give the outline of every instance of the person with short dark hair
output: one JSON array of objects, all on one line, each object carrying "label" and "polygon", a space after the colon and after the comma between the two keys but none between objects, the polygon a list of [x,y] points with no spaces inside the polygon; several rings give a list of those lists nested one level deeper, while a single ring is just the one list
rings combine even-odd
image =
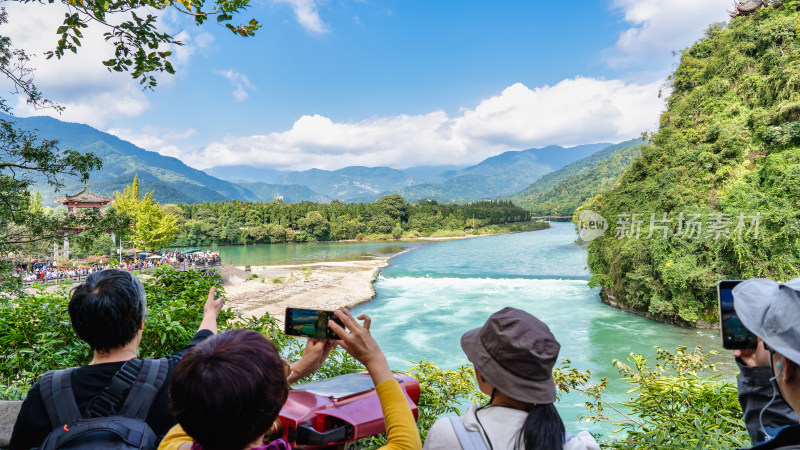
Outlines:
[{"label": "person with short dark hair", "polygon": [[147,308],[144,288],[140,280],[131,273],[118,270],[109,270],[100,273],[74,289],[68,307],[72,327],[78,337],[89,344],[92,350],[101,354],[108,353],[113,349],[120,348],[133,341],[145,320]]},{"label": "person with short dark hair", "polygon": [[470,404],[462,417],[442,418],[436,421],[427,434],[424,448],[433,450],[444,449],[533,449],[599,450],[599,445],[586,430],[574,435],[567,433],[554,403],[556,399],[556,387],[551,373],[561,347],[547,325],[532,315],[519,309],[507,307],[491,315],[482,327],[466,332],[461,339],[462,349],[473,365],[480,390],[491,397],[489,404],[479,408]]},{"label": "person with short dark hair", "polygon": [[[742,281],[733,290],[734,308],[743,325],[760,339],[756,350],[736,351],[736,356],[748,366],[766,368],[767,373],[752,381],[758,381],[760,385],[739,384],[739,394],[747,427],[753,441],[762,441],[752,449],[800,449],[800,426],[796,418],[800,413],[800,277],[782,284],[770,279],[758,278]],[[794,411],[794,423],[787,424],[788,415],[780,399]],[[774,430],[775,425],[785,424]]]},{"label": "person with short dark hair", "polygon": [[170,389],[170,406],[175,417],[189,435],[206,450],[240,449],[260,446],[266,430],[273,424],[288,396],[288,385],[282,361],[274,344],[258,332],[238,329],[223,333],[200,344],[185,356],[174,372]]},{"label": "person with short dark hair", "polygon": [[[171,429],[159,446],[159,450],[242,450],[246,449],[287,450],[290,445],[281,438],[264,444],[264,436],[277,417],[288,395],[287,373],[273,343],[255,331],[232,330],[210,339],[191,350],[176,368],[170,389],[170,405],[179,423]],[[421,443],[410,408],[402,389],[391,372],[385,357],[369,331],[370,318],[366,316],[358,316],[365,324],[359,324],[346,309],[333,312],[345,327],[340,326],[331,320],[327,323],[341,339],[337,342],[311,338],[301,360],[315,360],[321,363],[333,347],[339,345],[365,366],[373,380],[383,411],[387,433],[386,450],[421,450]],[[305,367],[317,370],[320,364]],[[297,370],[293,365],[292,374]]]},{"label": "person with short dark hair", "polygon": [[[79,337],[90,345],[93,355],[92,362],[73,371],[71,380],[77,406],[81,412],[85,411],[91,401],[103,391],[126,362],[136,358],[146,315],[146,298],[144,288],[140,280],[132,273],[115,269],[109,269],[91,274],[84,283],[73,289],[68,308],[73,329]],[[167,356],[168,364],[167,380],[160,389],[146,417],[146,422],[157,436],[161,437],[176,423],[168,407],[168,388],[169,376],[186,351],[217,332],[217,319],[224,302],[223,298],[215,299],[216,289],[212,287],[205,302],[201,324],[192,341],[182,350]],[[9,444],[11,450],[37,448],[53,429],[42,396],[38,380],[30,389],[20,409]]]}]

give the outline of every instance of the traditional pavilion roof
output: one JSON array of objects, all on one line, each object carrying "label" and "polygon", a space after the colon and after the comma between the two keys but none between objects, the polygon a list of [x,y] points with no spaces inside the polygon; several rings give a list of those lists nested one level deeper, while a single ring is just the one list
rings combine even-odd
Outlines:
[{"label": "traditional pavilion roof", "polygon": [[741,15],[748,15],[760,7],[768,7],[779,8],[782,4],[782,0],[734,0],[734,6],[735,10],[729,12],[731,18]]},{"label": "traditional pavilion roof", "polygon": [[56,198],[54,202],[63,203],[72,203],[76,202],[85,203],[108,203],[115,200],[110,197],[106,197],[90,191],[85,187],[80,191],[71,195],[66,195],[66,197]]}]

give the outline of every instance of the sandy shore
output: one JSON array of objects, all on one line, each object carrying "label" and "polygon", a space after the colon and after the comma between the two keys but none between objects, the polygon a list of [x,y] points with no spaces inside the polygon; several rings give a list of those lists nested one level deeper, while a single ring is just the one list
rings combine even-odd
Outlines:
[{"label": "sandy shore", "polygon": [[313,309],[334,309],[354,306],[372,299],[375,293],[372,283],[378,275],[381,269],[387,265],[387,258],[376,258],[371,260],[315,263],[296,265],[283,265],[251,266],[251,272],[245,272],[243,268],[224,265],[221,271],[226,292],[227,304],[247,316],[260,316],[267,312],[282,321],[286,307],[305,307]]}]

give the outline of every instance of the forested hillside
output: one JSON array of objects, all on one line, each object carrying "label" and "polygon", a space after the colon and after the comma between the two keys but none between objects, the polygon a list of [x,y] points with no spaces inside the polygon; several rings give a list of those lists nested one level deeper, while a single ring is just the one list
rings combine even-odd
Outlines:
[{"label": "forested hillside", "polygon": [[271,184],[259,182],[238,184],[243,187],[253,194],[255,198],[262,202],[267,202],[275,199],[279,196],[287,203],[307,201],[320,202],[328,202],[330,199],[313,191],[306,186],[289,184],[288,185],[280,184]]},{"label": "forested hillside", "polygon": [[513,202],[531,211],[534,216],[543,215],[572,215],[579,206],[588,199],[609,189],[616,185],[621,175],[630,165],[633,159],[639,155],[639,146],[645,142],[638,138],[610,146],[587,157],[571,163],[563,168],[547,174],[523,190],[510,197]]},{"label": "forested hillside", "polygon": [[454,203],[464,203],[481,199],[494,199],[515,193],[529,185],[534,181],[549,173],[585,157],[611,144],[605,143],[595,143],[566,148],[556,145],[517,151],[509,151],[487,158],[478,164],[460,170],[443,173],[442,177],[447,179],[437,183],[420,184],[404,188],[397,193],[410,200],[433,199],[440,201]]},{"label": "forested hillside", "polygon": [[[103,161],[103,169],[92,171],[89,183],[92,191],[108,196],[130,184],[137,173],[143,193],[153,191],[156,200],[164,203],[177,202],[220,201],[228,199],[256,200],[255,195],[235,184],[215,178],[199,170],[191,168],[176,158],[163,156],[155,152],[147,151],[117,137],[83,124],[65,122],[48,117],[37,117],[19,118],[0,113],[0,118],[14,121],[19,128],[26,130],[37,130],[37,135],[43,139],[54,139],[59,141],[59,148],[75,150],[81,153],[92,152]],[[44,203],[49,206],[55,197],[75,193],[84,187],[76,177],[66,177],[64,190],[57,194],[44,182],[39,183],[33,188],[40,191]]]},{"label": "forested hillside", "polygon": [[785,1],[782,9],[761,8],[748,17],[738,17],[730,23],[710,26],[705,37],[683,52],[679,66],[669,80],[672,86],[657,134],[621,178],[618,187],[585,203],[581,209],[599,212],[609,223],[604,237],[591,241],[588,246],[592,281],[602,286],[607,299],[666,320],[693,323],[716,318],[716,282],[721,279],[764,277],[786,280],[800,275],[800,36],[800,0]]},{"label": "forested hillside", "polygon": [[299,172],[291,172],[281,175],[277,180],[277,184],[292,184],[306,186],[313,191],[329,198],[344,201],[349,201],[356,198],[398,190],[412,182],[411,178],[400,170],[384,167],[349,166],[332,171],[317,169],[311,169]]}]

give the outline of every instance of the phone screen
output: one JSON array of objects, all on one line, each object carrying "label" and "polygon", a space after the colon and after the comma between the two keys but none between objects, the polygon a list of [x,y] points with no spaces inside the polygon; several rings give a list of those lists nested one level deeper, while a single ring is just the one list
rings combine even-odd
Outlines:
[{"label": "phone screen", "polygon": [[723,347],[726,349],[754,349],[757,345],[757,338],[742,323],[736,313],[734,307],[734,298],[732,294],[733,288],[742,281],[740,280],[723,280],[718,283],[719,313]]},{"label": "phone screen", "polygon": [[341,322],[335,316],[332,311],[295,308],[286,308],[285,322],[285,335],[329,339],[340,339],[333,330],[328,327],[328,320],[333,320],[341,325]]}]

